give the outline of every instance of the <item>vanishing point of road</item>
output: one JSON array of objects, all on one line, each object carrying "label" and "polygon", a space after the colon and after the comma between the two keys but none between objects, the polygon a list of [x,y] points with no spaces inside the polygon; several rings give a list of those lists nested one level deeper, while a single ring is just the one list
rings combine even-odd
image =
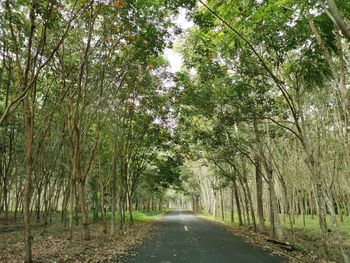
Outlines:
[{"label": "vanishing point of road", "polygon": [[283,258],[273,255],[259,248],[253,246],[245,242],[240,238],[233,235],[222,226],[202,219],[190,212],[185,210],[178,209],[167,213],[161,221],[160,227],[155,235],[149,240],[145,241],[143,245],[131,253],[125,262],[148,263],[178,263],[182,262],[195,263],[265,263],[279,263],[284,261]]}]

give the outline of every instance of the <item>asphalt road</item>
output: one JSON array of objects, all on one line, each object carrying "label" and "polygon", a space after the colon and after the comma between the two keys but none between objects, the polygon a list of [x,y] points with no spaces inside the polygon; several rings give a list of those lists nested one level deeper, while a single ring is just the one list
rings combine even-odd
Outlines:
[{"label": "asphalt road", "polygon": [[180,262],[197,263],[228,263],[226,262],[235,263],[274,263],[283,262],[282,258],[268,254],[267,252],[248,244],[238,237],[234,236],[220,225],[206,221],[187,211],[178,209],[172,211],[165,216],[161,223],[160,228],[153,238],[148,240],[139,248],[132,252],[125,262],[148,263],[175,263]]}]

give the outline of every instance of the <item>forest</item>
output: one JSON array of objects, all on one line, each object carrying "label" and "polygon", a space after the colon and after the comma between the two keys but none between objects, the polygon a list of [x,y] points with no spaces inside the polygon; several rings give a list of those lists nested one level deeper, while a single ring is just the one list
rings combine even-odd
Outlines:
[{"label": "forest", "polygon": [[[350,262],[350,41],[350,3],[345,0],[93,0],[0,0],[0,262],[112,262],[120,254],[128,254],[129,248],[141,243],[158,228],[158,219],[175,207],[190,210],[201,217],[240,231],[245,236],[258,237],[277,246],[286,246],[292,251],[284,251],[291,262]],[[171,71],[171,59],[163,54],[167,48],[181,56],[181,68]],[[181,13],[192,26],[185,28],[176,21]]]}]

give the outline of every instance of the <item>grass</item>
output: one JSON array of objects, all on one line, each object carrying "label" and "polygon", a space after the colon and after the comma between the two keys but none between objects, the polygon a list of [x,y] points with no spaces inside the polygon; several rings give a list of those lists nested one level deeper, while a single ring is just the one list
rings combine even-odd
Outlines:
[{"label": "grass", "polygon": [[[134,223],[141,222],[150,222],[155,220],[159,218],[165,212],[163,211],[133,211],[133,217]],[[125,212],[125,215],[126,223],[130,223],[130,216],[129,212]],[[116,222],[117,224],[120,220],[120,215],[119,211],[116,211]],[[111,218],[111,212],[108,212],[107,215],[107,220],[110,220]],[[100,216],[99,219],[102,217],[99,215]]]},{"label": "grass", "polygon": [[[321,235],[318,216],[316,215],[312,217],[311,215],[305,215],[305,228],[303,227],[302,222],[302,216],[295,216],[294,220],[293,229],[296,231],[303,231],[311,235]],[[338,225],[342,235],[350,237],[350,216],[344,216],[342,223],[338,217],[337,219]],[[225,212],[224,217],[224,223],[233,226],[238,225],[238,216],[236,212],[234,215],[234,223],[231,223],[231,217],[230,212]],[[286,215],[284,220],[282,215],[280,215],[280,221],[284,229],[290,230],[290,225],[288,216]],[[212,215],[205,211],[200,213],[204,216],[216,221],[222,222],[221,218],[221,214],[220,212],[218,218],[216,218]],[[327,220],[326,218],[328,229],[333,232],[332,226],[332,222],[330,216],[327,216]],[[270,225],[270,221],[268,217],[265,220],[265,224],[268,228]]]},{"label": "grass", "polygon": [[[310,233],[310,234],[317,235],[321,234],[320,229],[318,216],[311,217],[313,216],[310,215],[306,215],[305,218],[305,228],[303,227],[302,222],[302,217],[300,216],[296,216],[295,219],[295,223],[292,227],[296,230],[303,230]],[[340,222],[339,218],[337,218],[337,220],[340,230],[343,235],[350,235],[350,217],[348,216],[344,216],[344,222]],[[290,226],[289,219],[286,217],[285,223],[281,215],[281,222],[284,227],[290,229]],[[330,216],[327,216],[327,223],[328,227],[332,232],[332,224]]]},{"label": "grass", "polygon": [[151,211],[147,212],[135,211],[133,214],[134,221],[137,222],[148,222],[153,221],[157,219],[162,215],[163,211]]},{"label": "grass", "polygon": [[[133,211],[132,214],[135,223],[150,222],[156,220],[160,217],[161,217],[165,210],[161,210],[163,211]],[[127,224],[131,223],[130,222],[130,215],[129,211],[125,211],[125,219]],[[120,221],[120,215],[119,211],[115,211],[115,222],[118,224]],[[106,219],[110,222],[112,215],[111,211],[107,212]],[[92,222],[92,212],[91,214],[90,212],[89,217],[90,222]],[[98,221],[101,220],[101,215],[99,212],[99,216]],[[81,214],[79,214],[79,220],[81,220]]]}]

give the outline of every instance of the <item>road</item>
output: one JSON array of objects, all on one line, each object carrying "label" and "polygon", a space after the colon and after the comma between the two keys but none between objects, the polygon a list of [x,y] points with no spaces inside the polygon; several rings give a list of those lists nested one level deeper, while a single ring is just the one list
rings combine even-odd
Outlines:
[{"label": "road", "polygon": [[195,215],[185,210],[178,209],[170,212],[162,219],[160,228],[153,238],[148,240],[139,248],[132,252],[125,262],[148,263],[176,263],[180,262],[197,263],[224,263],[228,262],[233,263],[275,263],[284,262],[281,257],[270,255],[266,252],[247,243],[238,237],[234,236],[220,225],[206,221]]}]

